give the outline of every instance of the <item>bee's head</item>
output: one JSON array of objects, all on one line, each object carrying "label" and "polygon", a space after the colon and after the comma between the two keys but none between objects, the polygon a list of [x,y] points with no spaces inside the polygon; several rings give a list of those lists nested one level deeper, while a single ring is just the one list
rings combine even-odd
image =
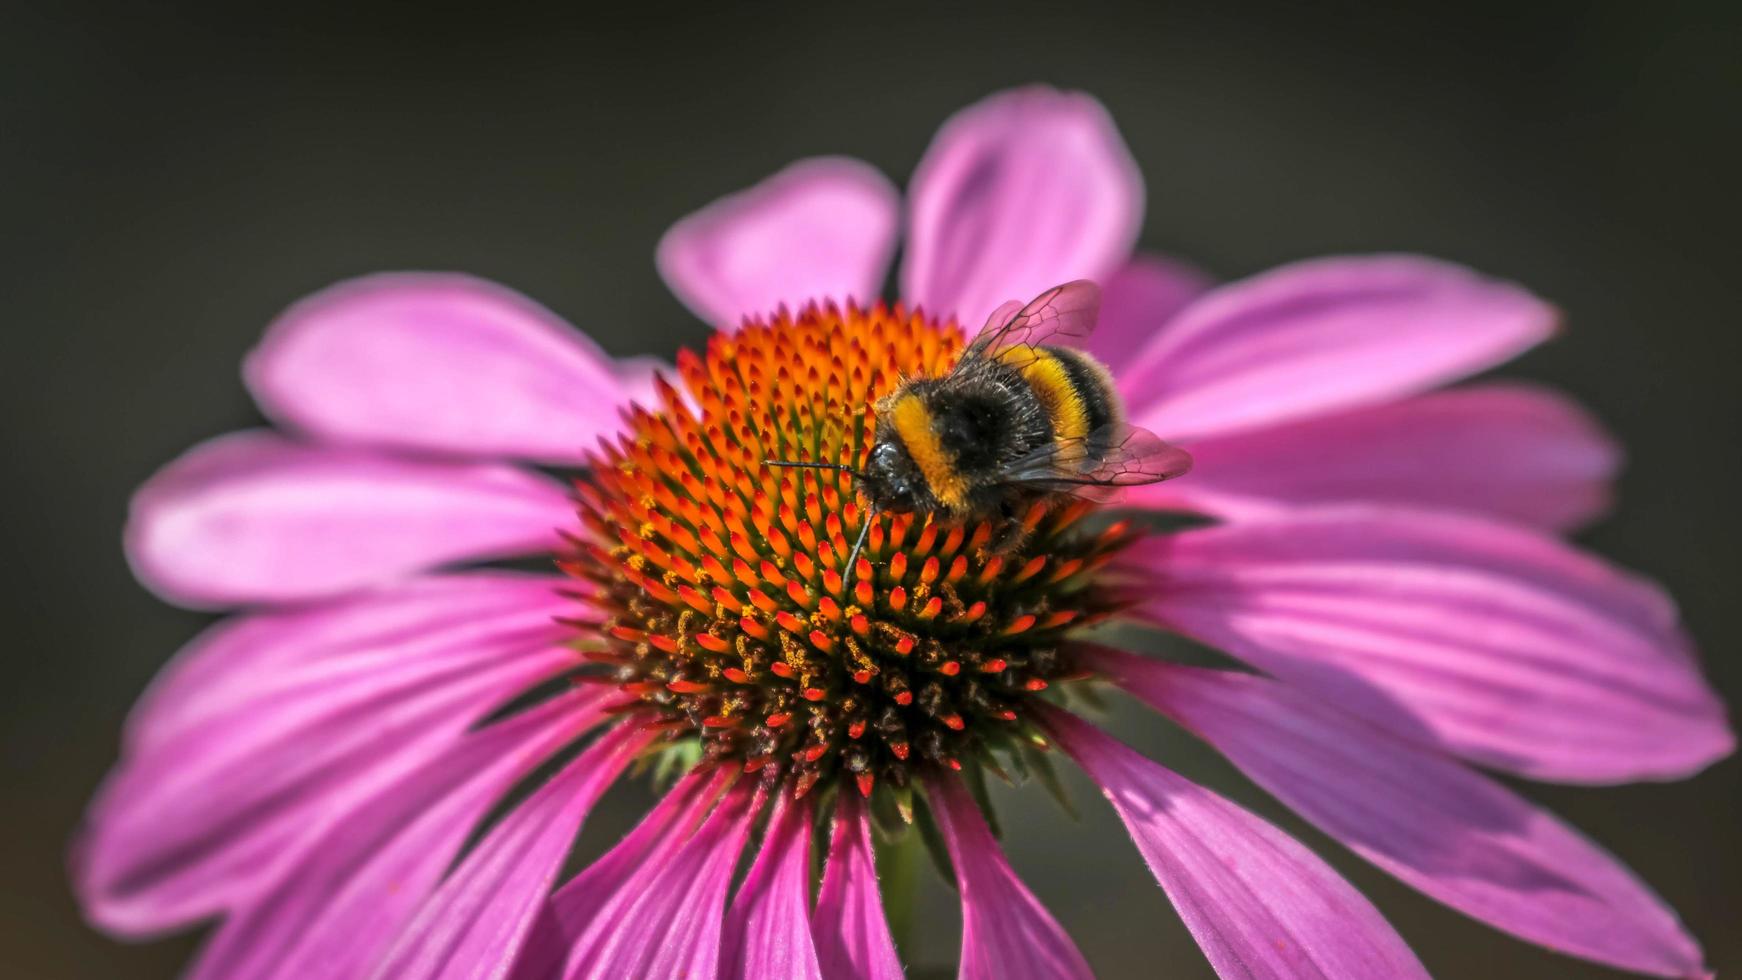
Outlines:
[{"label": "bee's head", "polygon": [[880,509],[901,512],[910,512],[924,509],[930,497],[918,468],[897,438],[879,438],[872,448],[863,475],[863,493]]}]

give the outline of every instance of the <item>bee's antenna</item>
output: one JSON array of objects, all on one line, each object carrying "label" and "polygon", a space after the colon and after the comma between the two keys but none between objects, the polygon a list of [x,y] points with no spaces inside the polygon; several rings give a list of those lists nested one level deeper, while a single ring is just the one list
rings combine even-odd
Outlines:
[{"label": "bee's antenna", "polygon": [[774,460],[764,459],[763,465],[775,467],[804,468],[833,470],[847,473],[861,480],[865,478],[862,472],[844,464]]},{"label": "bee's antenna", "polygon": [[874,510],[868,510],[862,524],[861,531],[849,555],[843,570],[843,577],[851,580],[852,571],[855,566],[857,558],[865,545],[871,525],[877,516],[878,512]]}]

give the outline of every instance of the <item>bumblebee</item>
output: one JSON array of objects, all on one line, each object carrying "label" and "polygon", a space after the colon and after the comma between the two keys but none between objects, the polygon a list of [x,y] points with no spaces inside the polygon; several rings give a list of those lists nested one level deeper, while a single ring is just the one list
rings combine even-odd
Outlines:
[{"label": "bumblebee", "polygon": [[[872,510],[935,514],[957,520],[1011,517],[1036,498],[1067,493],[1104,500],[1124,486],[1152,483],[1182,475],[1190,469],[1189,455],[1123,420],[1123,408],[1107,368],[1076,346],[1090,336],[1097,318],[1100,294],[1093,282],[1078,281],[1051,288],[1027,304],[1013,301],[998,307],[946,376],[908,380],[876,404],[873,442],[864,471],[836,464],[769,461],[770,465],[838,469],[852,474]],[[871,521],[867,519],[847,563],[850,568],[861,548]]]}]

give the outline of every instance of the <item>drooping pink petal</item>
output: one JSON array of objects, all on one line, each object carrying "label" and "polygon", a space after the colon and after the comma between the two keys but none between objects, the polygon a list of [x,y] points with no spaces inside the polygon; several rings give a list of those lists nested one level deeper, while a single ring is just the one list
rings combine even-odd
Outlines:
[{"label": "drooping pink petal", "polygon": [[575,630],[554,620],[579,609],[571,593],[582,585],[577,579],[501,572],[477,572],[415,578],[402,584],[316,604],[230,617],[203,633],[186,646],[156,678],[130,714],[123,740],[128,755],[148,752],[201,724],[264,710],[278,698],[307,696],[315,684],[331,688],[330,698],[369,697],[382,678],[444,657],[469,659],[484,668],[508,651],[543,642],[555,646],[572,636]]},{"label": "drooping pink petal", "polygon": [[1030,298],[1053,286],[1076,279],[1105,280],[1127,260],[1142,221],[1144,189],[1138,168],[1104,108],[1087,94],[1031,87],[998,93],[957,113],[944,124],[917,168],[910,190],[908,246],[902,269],[902,297],[941,317],[976,327],[1004,300]]},{"label": "drooping pink petal", "polygon": [[799,161],[751,188],[718,201],[676,223],[660,241],[655,258],[668,287],[697,315],[718,329],[734,327],[745,317],[772,313],[781,303],[794,310],[811,300],[875,300],[895,244],[899,207],[897,191],[874,167],[850,158],[828,157]]},{"label": "drooping pink petal", "polygon": [[927,796],[953,863],[961,901],[963,923],[960,980],[1061,980],[1073,977],[1090,978],[1094,975],[1071,939],[1014,873],[967,789],[954,776],[938,776],[926,781]]},{"label": "drooping pink petal", "polygon": [[1188,509],[1239,520],[1271,516],[1296,508],[1339,503],[1367,503],[1425,507],[1489,515],[1553,529],[1573,528],[1606,509],[1621,450],[1593,419],[1563,395],[1539,387],[1515,384],[1493,384],[1431,393],[1395,402],[1198,440],[1187,445],[1195,464],[1189,478],[1132,489],[1125,499],[1132,505]]},{"label": "drooping pink petal", "polygon": [[1312,852],[1260,818],[1156,764],[1092,726],[1063,711],[1052,710],[1045,717],[1061,745],[1102,789],[1121,816],[1149,867],[1220,976],[1232,978],[1377,978],[1428,977],[1413,953],[1372,905]]},{"label": "drooping pink petal", "polygon": [[693,832],[734,775],[723,766],[709,771],[693,771],[677,782],[622,841],[555,892],[535,924],[510,974],[516,980],[544,980],[559,975],[572,947],[593,922],[599,910],[659,846],[673,849]]},{"label": "drooping pink petal", "polygon": [[[1174,315],[1213,285],[1211,278],[1196,267],[1172,257],[1144,253],[1135,256],[1102,284],[1102,300],[1098,324],[1085,346],[1088,351],[1108,365],[1122,365],[1139,352],[1157,334]],[[1144,405],[1146,392],[1127,392],[1127,408],[1136,411]]]},{"label": "drooping pink petal", "polygon": [[838,795],[825,873],[810,926],[823,976],[830,978],[854,978],[858,980],[901,980],[904,974],[880,897],[874,861],[868,810],[858,797],[849,792]]},{"label": "drooping pink petal", "polygon": [[1262,677],[1169,665],[1122,653],[1103,651],[1090,654],[1093,668],[1216,746],[1250,777],[1310,821],[1380,867],[1436,899],[1504,931],[1556,950],[1629,970],[1664,976],[1693,976],[1702,971],[1700,950],[1664,903],[1613,858],[1548,813],[1456,761],[1406,741]]},{"label": "drooping pink petal", "polygon": [[552,912],[565,933],[577,938],[593,921],[600,907],[649,859],[656,849],[674,850],[693,833],[731,781],[729,771],[722,768],[707,772],[695,770],[679,781],[624,839],[561,888],[553,895]]},{"label": "drooping pink petal", "polygon": [[[483,573],[413,581],[397,588],[290,611],[263,612],[222,623],[194,641],[143,699],[130,721],[122,762],[93,807],[81,859],[93,918],[121,931],[160,928],[201,914],[263,871],[256,855],[274,853],[309,827],[310,814],[332,808],[369,774],[404,752],[433,751],[486,709],[539,679],[576,662],[565,646],[574,630],[550,619],[571,607],[550,577]],[[428,702],[436,716],[404,742],[387,745],[381,759],[372,759],[368,738],[402,702],[414,706]]]},{"label": "drooping pink petal", "polygon": [[725,925],[720,974],[721,980],[757,980],[777,977],[795,980],[821,980],[822,976],[811,935],[809,902],[812,811],[808,801],[791,801],[783,794],[777,803],[756,860],[734,898]]},{"label": "drooping pink petal", "polygon": [[688,838],[667,837],[600,907],[575,944],[563,975],[567,980],[626,977],[715,977],[719,967],[723,912],[732,875],[760,804],[760,796],[746,781],[732,787],[702,825]]},{"label": "drooping pink petal", "polygon": [[459,560],[504,557],[551,550],[560,542],[555,529],[573,523],[573,506],[566,491],[554,481],[505,466],[392,458],[360,450],[306,446],[262,430],[233,433],[198,445],[149,479],[133,497],[125,536],[128,557],[141,581],[168,601],[199,607],[306,600],[389,582],[428,568]]},{"label": "drooping pink petal", "polygon": [[295,304],[275,321],[244,363],[244,377],[262,411],[279,422],[319,440],[482,457],[517,457],[555,463],[579,464],[598,437],[619,431],[618,407],[628,399],[612,361],[596,344],[529,298],[499,285],[459,274],[404,273],[375,275],[340,283]]},{"label": "drooping pink petal", "polygon": [[1375,509],[1339,509],[1154,538],[1127,553],[1144,582],[1141,610],[1159,624],[1214,646],[1410,739],[1532,778],[1585,784],[1682,777],[1731,752],[1734,742],[1721,701],[1706,683],[1671,605],[1658,589],[1542,533],[1454,515]]},{"label": "drooping pink petal", "polygon": [[1546,339],[1556,327],[1557,311],[1521,287],[1481,276],[1460,266],[1416,256],[1383,255],[1303,261],[1209,291],[1179,312],[1157,336],[1116,371],[1121,391],[1141,407],[1132,411],[1132,421],[1178,443],[1415,394],[1497,364]]},{"label": "drooping pink petal", "polygon": [[[528,639],[510,635],[453,650],[420,652],[430,638],[417,636],[368,657],[336,684],[315,676],[189,726],[125,757],[94,800],[73,854],[73,878],[87,916],[110,931],[138,936],[181,925],[234,905],[253,890],[293,844],[330,819],[351,811],[386,781],[440,753],[475,720],[519,691],[574,664],[574,653],[544,637]],[[407,650],[402,663],[392,655],[396,649]]]},{"label": "drooping pink petal", "polygon": [[653,732],[630,722],[609,733],[503,819],[427,901],[374,972],[377,976],[399,980],[422,977],[470,980],[506,977],[549,894],[549,889],[588,812],[633,756],[649,743]]},{"label": "drooping pink petal", "polygon": [[509,788],[554,752],[604,718],[600,708],[615,692],[596,689],[570,692],[509,719],[467,734],[438,754],[390,776],[348,812],[333,815],[281,862],[268,886],[239,903],[203,949],[192,975],[195,980],[288,980],[316,976],[335,979],[366,976],[457,855],[470,833]]}]

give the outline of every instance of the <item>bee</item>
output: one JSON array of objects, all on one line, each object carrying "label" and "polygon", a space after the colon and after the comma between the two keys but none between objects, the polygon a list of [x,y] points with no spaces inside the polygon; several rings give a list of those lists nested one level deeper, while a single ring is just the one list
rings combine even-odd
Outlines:
[{"label": "bee", "polygon": [[1081,280],[1051,288],[1026,304],[1011,300],[998,308],[944,377],[908,379],[876,404],[873,442],[863,472],[844,465],[771,460],[768,465],[842,470],[852,476],[871,509],[846,564],[852,568],[876,513],[887,511],[933,515],[963,521],[990,518],[1012,519],[1037,498],[1069,494],[1107,500],[1120,487],[1158,482],[1185,474],[1192,463],[1187,453],[1124,421],[1123,407],[1107,368],[1078,347],[1091,333],[1097,320],[1101,292],[1093,282]]}]

